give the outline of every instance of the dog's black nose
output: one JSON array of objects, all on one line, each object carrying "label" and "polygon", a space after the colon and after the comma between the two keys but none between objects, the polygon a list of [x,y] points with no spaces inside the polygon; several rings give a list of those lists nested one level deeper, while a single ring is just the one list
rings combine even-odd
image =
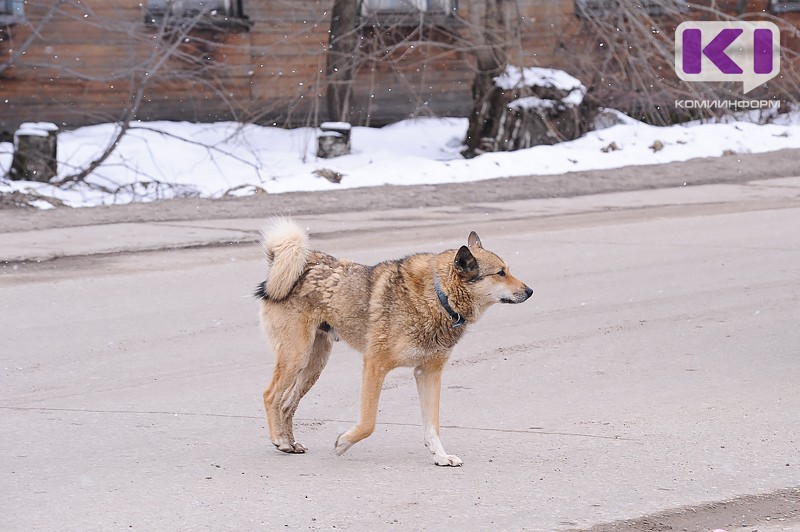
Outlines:
[{"label": "dog's black nose", "polygon": [[526,287],[525,293],[526,295],[526,299],[531,297],[533,294],[533,289],[529,287]]}]

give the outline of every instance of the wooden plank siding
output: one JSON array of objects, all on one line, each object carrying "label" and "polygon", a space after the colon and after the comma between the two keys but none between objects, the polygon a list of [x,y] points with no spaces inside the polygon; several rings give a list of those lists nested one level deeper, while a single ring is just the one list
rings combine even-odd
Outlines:
[{"label": "wooden plank siding", "polygon": [[[324,76],[332,0],[243,0],[250,27],[194,30],[179,48],[179,58],[171,58],[150,78],[137,118],[204,121],[228,119],[250,120],[263,124],[294,125],[316,124],[326,119]],[[145,24],[145,0],[87,0],[63,4],[12,66],[0,74],[0,136],[12,133],[21,121],[53,121],[66,128],[120,119],[132,98],[132,82],[155,64],[158,53],[170,45],[169,40],[156,37],[157,28]],[[467,116],[471,105],[471,86],[474,70],[472,54],[464,43],[470,40],[471,23],[479,13],[468,10],[481,5],[480,0],[461,0],[458,13],[464,23],[433,28],[409,27],[391,32],[378,25],[361,31],[361,48],[354,81],[353,122],[376,126],[412,116],[441,115]],[[601,51],[586,48],[577,51],[566,45],[580,35],[581,23],[574,17],[572,0],[519,0],[516,10],[506,15],[519,23],[519,30],[508,57],[515,64],[561,68],[584,80],[581,69]],[[0,64],[9,59],[48,12],[56,0],[30,0],[25,4],[27,23],[0,29]],[[766,10],[768,0],[749,1],[747,11]],[[782,19],[796,27],[800,22],[800,13],[782,14]],[[735,1],[717,1],[716,5],[735,15]],[[800,38],[784,33],[785,43],[800,49]],[[385,53],[387,43],[394,46],[390,54]]]},{"label": "wooden plank siding", "polygon": [[[39,29],[38,36],[10,68],[0,75],[0,134],[12,132],[20,122],[46,120],[67,128],[120,119],[132,98],[132,81],[143,77],[157,62],[155,51],[167,49],[169,42],[156,36],[157,28],[145,25],[143,4],[126,0],[85,0],[81,3],[64,3],[50,21]],[[159,119],[205,121],[242,116],[249,107],[252,62],[249,51],[249,36],[246,32],[207,30],[194,31],[179,48],[181,58],[168,60],[149,83],[137,117],[146,120]],[[6,60],[27,37],[53,4],[53,0],[31,0],[25,5],[28,24],[13,26],[0,44],[0,58]]]},{"label": "wooden plank siding", "polygon": [[303,125],[317,124],[325,119],[324,108],[324,72],[331,1],[309,0],[248,0],[244,8],[254,24],[250,31],[250,52],[253,76],[250,88],[253,105],[250,114],[256,121],[264,123]]},{"label": "wooden plank siding", "polygon": [[[436,29],[416,26],[404,28],[370,28],[364,31],[361,49],[361,57],[354,78],[353,113],[355,121],[368,124],[380,124],[388,121],[417,116],[466,116],[472,104],[470,87],[473,75],[472,60],[470,54],[461,50],[457,41],[465,28],[448,28]],[[387,47],[391,47],[391,53],[384,53]]]}]

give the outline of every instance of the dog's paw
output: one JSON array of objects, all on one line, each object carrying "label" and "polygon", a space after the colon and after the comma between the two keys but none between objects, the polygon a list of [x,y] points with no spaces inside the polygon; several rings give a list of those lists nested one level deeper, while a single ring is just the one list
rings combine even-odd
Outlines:
[{"label": "dog's paw", "polygon": [[337,437],[334,448],[335,452],[337,456],[341,456],[343,454],[353,446],[353,443],[348,440],[345,436],[344,432]]},{"label": "dog's paw", "polygon": [[276,444],[277,449],[283,452],[293,454],[301,454],[305,453],[308,449],[303,445],[298,442],[291,443],[285,442],[284,443]]},{"label": "dog's paw", "polygon": [[461,459],[455,455],[442,455],[438,456],[434,456],[434,463],[438,466],[442,466],[459,467],[463,465],[463,463]]}]

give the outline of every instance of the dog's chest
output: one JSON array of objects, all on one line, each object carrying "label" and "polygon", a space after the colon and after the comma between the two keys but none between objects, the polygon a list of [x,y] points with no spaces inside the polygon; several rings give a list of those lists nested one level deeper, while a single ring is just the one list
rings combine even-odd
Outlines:
[{"label": "dog's chest", "polygon": [[429,323],[425,324],[417,324],[406,331],[406,343],[403,355],[411,364],[420,364],[429,359],[441,356],[442,354],[451,350],[463,335],[463,327],[456,328],[440,326],[441,324]]}]

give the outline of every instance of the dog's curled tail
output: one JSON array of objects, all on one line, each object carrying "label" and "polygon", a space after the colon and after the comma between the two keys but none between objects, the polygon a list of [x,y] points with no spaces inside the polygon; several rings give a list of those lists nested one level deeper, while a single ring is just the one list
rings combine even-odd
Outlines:
[{"label": "dog's curled tail", "polygon": [[304,272],[309,255],[308,237],[305,231],[295,222],[288,218],[274,218],[262,232],[262,239],[270,269],[264,285],[265,296],[273,300],[281,300],[288,296],[297,281]]}]

